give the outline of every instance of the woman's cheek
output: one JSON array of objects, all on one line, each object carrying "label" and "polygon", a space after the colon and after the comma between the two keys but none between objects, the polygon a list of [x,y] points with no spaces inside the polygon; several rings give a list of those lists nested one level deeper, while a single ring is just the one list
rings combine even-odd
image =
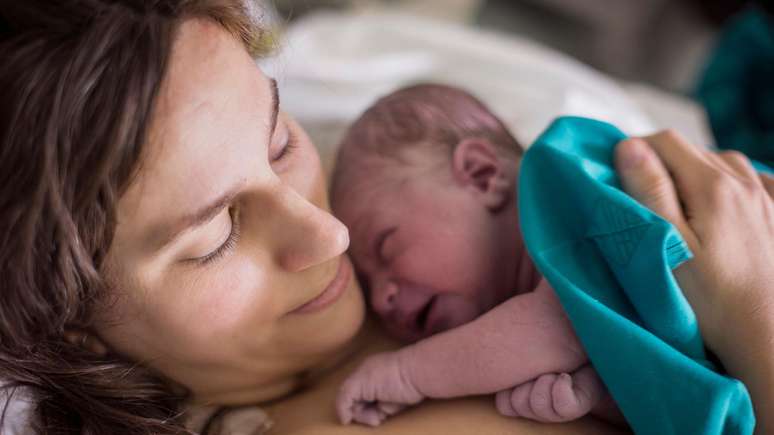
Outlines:
[{"label": "woman's cheek", "polygon": [[268,275],[258,266],[245,258],[235,259],[226,267],[212,274],[211,279],[201,280],[204,288],[200,289],[197,313],[193,313],[192,319],[202,319],[191,326],[197,329],[198,340],[204,343],[213,343],[222,340],[239,339],[246,335],[254,336],[258,331],[268,329],[262,327],[272,322],[279,310],[270,290],[275,287],[268,281]]},{"label": "woman's cheek", "polygon": [[322,172],[320,166],[315,164],[312,158],[305,156],[306,158],[300,161],[297,168],[291,176],[289,182],[297,193],[311,202],[318,204],[325,192],[325,181],[322,177]]}]

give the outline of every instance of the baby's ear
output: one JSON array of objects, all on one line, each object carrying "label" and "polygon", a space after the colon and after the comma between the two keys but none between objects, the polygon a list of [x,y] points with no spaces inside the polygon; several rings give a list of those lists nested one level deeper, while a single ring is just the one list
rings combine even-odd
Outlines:
[{"label": "baby's ear", "polygon": [[455,180],[480,198],[484,206],[495,212],[503,208],[512,198],[515,194],[506,169],[497,152],[495,145],[487,139],[481,138],[468,138],[463,140],[458,144],[453,153],[452,170]]}]

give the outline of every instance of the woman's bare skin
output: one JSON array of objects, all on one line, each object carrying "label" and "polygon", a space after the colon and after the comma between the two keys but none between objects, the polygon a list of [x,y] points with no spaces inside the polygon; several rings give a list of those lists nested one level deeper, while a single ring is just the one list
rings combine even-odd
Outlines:
[{"label": "woman's bare skin", "polygon": [[265,407],[275,424],[270,433],[280,435],[366,435],[403,435],[420,433],[430,435],[468,435],[472,433],[505,434],[563,435],[592,434],[608,435],[629,433],[590,416],[569,423],[549,424],[505,417],[499,414],[493,405],[493,399],[490,395],[458,399],[425,401],[422,405],[403,412],[400,416],[374,428],[358,425],[343,426],[339,423],[333,403],[340,385],[348,375],[367,357],[375,353],[395,350],[401,347],[399,343],[385,336],[373,322],[367,322],[362,334],[356,339],[361,343],[366,343],[347,363],[332,370],[307,389]]}]

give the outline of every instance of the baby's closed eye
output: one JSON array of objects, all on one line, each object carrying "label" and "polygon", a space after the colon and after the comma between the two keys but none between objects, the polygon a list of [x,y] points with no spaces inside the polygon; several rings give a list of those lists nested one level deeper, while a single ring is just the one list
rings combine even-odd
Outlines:
[{"label": "baby's closed eye", "polygon": [[397,230],[397,227],[392,227],[380,232],[376,239],[374,250],[377,260],[382,264],[387,264],[393,258],[394,250],[394,236]]}]

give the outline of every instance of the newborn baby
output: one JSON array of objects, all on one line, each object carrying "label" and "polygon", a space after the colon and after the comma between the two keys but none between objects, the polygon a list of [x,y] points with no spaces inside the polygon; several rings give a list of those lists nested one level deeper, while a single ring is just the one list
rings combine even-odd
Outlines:
[{"label": "newborn baby", "polygon": [[341,421],[378,425],[387,417],[426,398],[443,398],[496,393],[496,407],[499,413],[547,422],[571,421],[590,412],[617,420],[615,407],[588,359],[550,284],[538,273],[524,246],[518,222],[516,186],[522,149],[497,117],[473,96],[452,87],[426,84],[404,88],[379,100],[352,125],[340,148],[332,189],[333,212],[350,228],[352,257],[370,300],[370,304],[390,334],[412,344],[397,351],[375,355],[366,360],[342,385],[336,405]]}]

